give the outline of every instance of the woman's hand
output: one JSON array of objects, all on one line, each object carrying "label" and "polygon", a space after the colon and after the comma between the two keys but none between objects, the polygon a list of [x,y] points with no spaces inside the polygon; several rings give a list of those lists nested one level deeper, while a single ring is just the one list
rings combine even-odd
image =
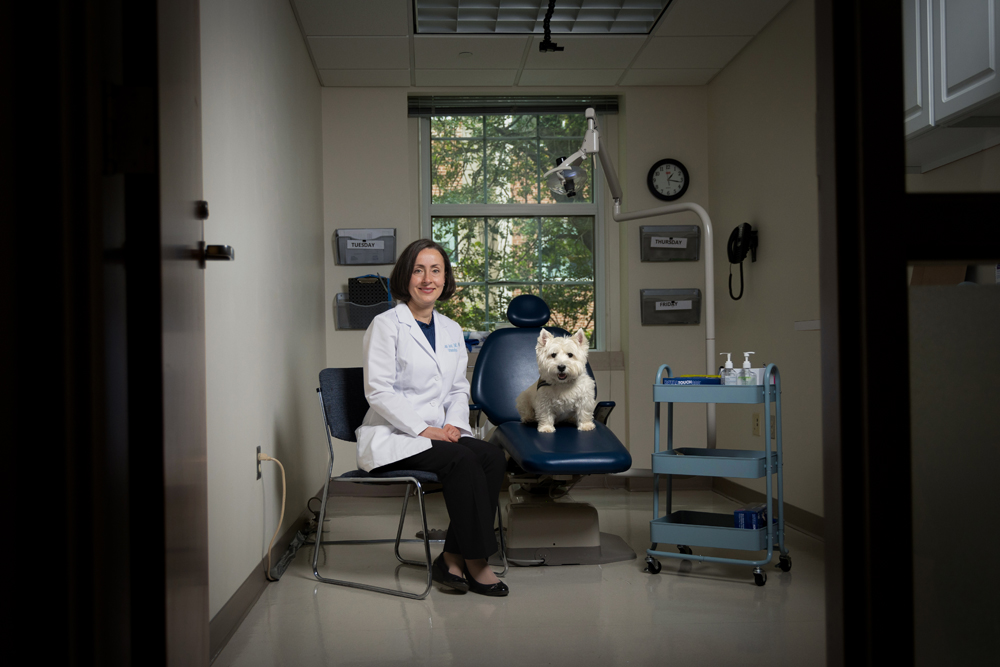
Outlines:
[{"label": "woman's hand", "polygon": [[[449,442],[457,442],[460,436],[460,433],[457,428],[451,425],[446,425],[444,429],[433,427],[428,427],[418,435],[434,440],[439,440]],[[450,426],[451,432],[449,431]]]}]

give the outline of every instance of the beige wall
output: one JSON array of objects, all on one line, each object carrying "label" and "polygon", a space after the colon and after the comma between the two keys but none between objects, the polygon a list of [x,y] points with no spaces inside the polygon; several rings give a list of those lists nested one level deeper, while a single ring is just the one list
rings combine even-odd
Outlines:
[{"label": "beige wall", "polygon": [[[793,331],[794,321],[819,319],[817,221],[815,174],[813,18],[810,2],[793,2],[709,86],[625,88],[602,91],[621,95],[621,113],[605,130],[625,192],[624,210],[633,211],[662,204],[647,191],[646,176],[651,165],[665,156],[681,160],[691,173],[691,187],[683,199],[704,205],[715,225],[716,291],[719,351],[756,350],[755,363],[778,362],[785,385],[786,500],[822,516],[819,350],[818,331]],[[346,289],[347,278],[372,269],[388,273],[392,267],[343,267],[334,265],[333,230],[343,227],[396,227],[400,247],[419,236],[418,138],[415,120],[406,118],[406,94],[456,91],[400,88],[330,88],[322,90],[324,164],[327,364],[357,365],[363,333],[334,328],[333,297]],[[639,258],[639,227],[646,224],[698,224],[697,215],[687,213],[620,224],[611,220],[609,195],[605,220],[608,347],[625,351],[625,371],[598,372],[600,398],[619,402],[610,424],[633,453],[633,468],[651,468],[654,411],[649,391],[660,363],[669,363],[676,374],[705,372],[705,315],[701,325],[668,327],[641,326],[638,291],[643,288],[698,288],[704,292],[704,259],[695,263],[642,263]],[[725,246],[730,230],[745,220],[761,230],[760,262],[746,266],[747,292],[738,304],[728,298]],[[719,410],[719,446],[760,448],[761,440],[750,435],[751,416],[726,405]],[[702,446],[706,437],[705,406],[687,405],[676,408],[676,445]],[[368,174],[385,172],[387,164],[408,172],[387,192]],[[337,443],[338,472],[354,466],[354,445]],[[509,90],[463,89],[462,94],[503,94]],[[573,94],[573,89],[549,89],[538,93]]]},{"label": "beige wall", "polygon": [[[419,144],[417,120],[406,118],[406,96],[413,91],[403,88],[327,88],[322,90],[325,218],[324,228],[326,340],[328,366],[358,365],[363,332],[335,329],[334,296],[346,290],[348,278],[362,273],[391,271],[391,266],[353,267],[335,265],[334,230],[346,227],[397,227],[398,248],[419,237]],[[652,449],[652,406],[647,397],[658,365],[667,360],[664,351],[670,349],[676,359],[697,359],[672,363],[684,372],[704,371],[704,325],[678,328],[638,326],[638,288],[680,286],[704,288],[704,270],[701,262],[687,265],[638,264],[638,221],[622,229],[610,218],[611,204],[607,196],[605,220],[606,338],[609,350],[627,349],[629,343],[642,352],[626,359],[626,370],[596,372],[600,400],[614,400],[619,404],[608,425],[631,448],[636,468],[649,468]],[[622,95],[622,115],[607,120],[606,134],[626,190],[626,211],[659,204],[646,189],[646,174],[652,163],[668,154],[683,161],[692,173],[691,193],[702,201],[707,201],[708,181],[706,122],[706,89],[693,88],[639,88],[610,91]],[[340,472],[354,467],[354,444],[339,441],[335,446],[335,471]],[[679,424],[680,432],[704,439],[704,408],[689,408],[695,415]],[[370,174],[385,173],[388,164],[401,175],[387,191]],[[650,224],[697,224],[697,218],[687,214],[651,220]],[[463,90],[463,94],[501,94],[508,91],[492,89]],[[628,390],[641,397],[633,406],[627,402]],[[537,92],[573,94],[572,88]],[[627,285],[628,301],[618,298]],[[634,340],[622,340],[629,330]],[[449,92],[421,89],[419,93]],[[637,378],[626,387],[626,377]],[[635,163],[624,164],[624,155]]]},{"label": "beige wall", "polygon": [[255,447],[281,460],[287,472],[286,528],[323,482],[326,454],[315,388],[324,353],[320,89],[288,0],[203,0],[201,4],[204,190],[212,215],[205,224],[206,243],[234,245],[236,262],[209,264],[205,274],[206,316],[210,614],[214,616],[259,563],[276,528],[281,504],[281,477],[275,464],[265,463],[263,481],[255,481]]},{"label": "beige wall", "polygon": [[[711,174],[711,212],[716,225],[718,351],[733,351],[734,364],[743,359],[741,352],[752,350],[754,367],[773,362],[780,368],[782,383],[785,501],[822,517],[823,513],[821,418],[820,331],[794,331],[795,321],[819,320],[819,264],[815,137],[815,74],[813,10],[811,1],[794,0],[708,85],[709,158]],[[729,265],[725,248],[731,230],[746,221],[759,231],[758,262],[744,261],[745,290],[742,299],[734,302],[728,295]],[[718,408],[718,447],[760,450],[763,438],[752,436],[752,414],[763,406],[726,406]],[[733,481],[764,492],[764,479]],[[734,277],[734,293],[738,293],[738,268]]]},{"label": "beige wall", "polygon": [[996,146],[922,174],[906,174],[906,184],[908,192],[1000,192],[1000,146]]},{"label": "beige wall", "polygon": [[[325,294],[324,298],[326,359],[327,367],[352,367],[361,365],[363,330],[338,330],[335,325],[334,302],[337,293],[346,292],[349,278],[370,273],[390,274],[393,266],[338,266],[335,261],[335,230],[343,228],[396,228],[397,251],[419,237],[419,209],[416,198],[417,152],[416,122],[407,118],[407,90],[403,88],[324,88],[322,92],[323,154],[324,172],[323,187],[325,206],[323,229],[323,252],[325,267]],[[354,443],[335,441],[335,475],[356,468],[356,447]],[[391,187],[385,187],[386,180],[391,181]]]},{"label": "beige wall", "polygon": [[[699,262],[641,262],[639,237],[641,225],[701,225],[698,216],[690,212],[676,214],[621,223],[609,219],[609,225],[618,225],[624,266],[622,273],[623,330],[627,328],[626,341],[628,440],[634,468],[650,469],[654,438],[652,388],[659,365],[668,363],[675,375],[706,373],[705,311],[703,302],[701,325],[641,326],[640,307],[640,289],[667,288],[698,288],[705,294],[704,251]],[[623,211],[628,212],[664,205],[649,192],[646,181],[650,167],[662,158],[676,158],[685,165],[690,175],[689,189],[681,201],[699,203],[711,212],[709,204],[708,89],[702,87],[655,87],[630,89],[626,94],[622,119],[625,150],[622,180],[625,193]],[[680,404],[673,409],[675,446],[704,446],[706,439],[706,409],[704,405]]]}]

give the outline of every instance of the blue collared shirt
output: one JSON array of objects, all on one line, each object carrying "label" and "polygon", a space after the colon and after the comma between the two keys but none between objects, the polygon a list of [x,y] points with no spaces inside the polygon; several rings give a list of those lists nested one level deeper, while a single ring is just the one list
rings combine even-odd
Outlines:
[{"label": "blue collared shirt", "polygon": [[431,323],[427,324],[419,320],[416,320],[421,329],[428,341],[432,349],[436,351],[435,340],[434,320],[432,315]]}]

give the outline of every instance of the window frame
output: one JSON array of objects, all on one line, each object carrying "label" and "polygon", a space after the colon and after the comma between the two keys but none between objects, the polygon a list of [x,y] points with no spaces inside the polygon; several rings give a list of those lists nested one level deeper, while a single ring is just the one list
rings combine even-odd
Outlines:
[{"label": "window frame", "polygon": [[[433,238],[432,219],[436,217],[490,218],[543,217],[594,217],[594,331],[596,339],[592,351],[603,351],[607,349],[606,338],[606,289],[605,270],[606,258],[604,216],[605,199],[603,178],[598,162],[595,158],[591,184],[594,201],[589,203],[485,204],[432,204],[431,143],[431,123],[429,117],[419,117],[419,183],[420,233],[422,238]],[[547,115],[541,112],[536,115]]]}]

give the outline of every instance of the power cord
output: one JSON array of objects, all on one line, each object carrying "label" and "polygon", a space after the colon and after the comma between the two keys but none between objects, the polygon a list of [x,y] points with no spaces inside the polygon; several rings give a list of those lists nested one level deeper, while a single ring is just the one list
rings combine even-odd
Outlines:
[{"label": "power cord", "polygon": [[265,574],[268,581],[278,581],[278,579],[271,576],[271,553],[274,541],[278,535],[283,521],[283,517],[285,509],[286,486],[285,471],[283,466],[280,461],[265,454],[261,453],[257,455],[259,461],[273,461],[280,467],[282,476],[282,497],[281,512],[278,525],[274,534],[269,544],[267,552],[267,567]]}]

